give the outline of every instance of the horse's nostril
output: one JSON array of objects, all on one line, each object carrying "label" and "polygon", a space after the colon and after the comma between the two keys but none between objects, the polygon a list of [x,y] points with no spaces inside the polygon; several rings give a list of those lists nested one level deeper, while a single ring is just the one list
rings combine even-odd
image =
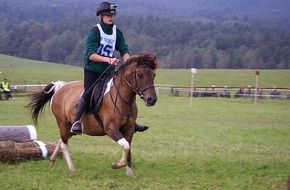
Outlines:
[{"label": "horse's nostril", "polygon": [[152,103],[152,98],[151,97],[147,99],[147,101],[148,103]]},{"label": "horse's nostril", "polygon": [[147,104],[151,106],[155,104],[157,99],[155,98],[149,97],[147,100]]}]

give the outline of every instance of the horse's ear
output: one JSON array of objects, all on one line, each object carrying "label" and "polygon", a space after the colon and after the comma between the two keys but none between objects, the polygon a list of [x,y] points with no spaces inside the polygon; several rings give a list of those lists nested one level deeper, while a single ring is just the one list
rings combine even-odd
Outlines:
[{"label": "horse's ear", "polygon": [[145,63],[148,64],[151,68],[151,69],[155,70],[157,67],[157,58],[156,54],[152,53],[146,53],[141,56],[142,58],[143,63],[147,62]]},{"label": "horse's ear", "polygon": [[144,56],[143,54],[141,57],[140,55],[137,61],[137,64],[142,64],[144,61],[143,55]]},{"label": "horse's ear", "polygon": [[152,55],[154,54],[148,53],[142,52],[144,53],[140,53],[140,55],[138,61],[139,64],[143,64],[145,62],[151,61],[152,59]]}]

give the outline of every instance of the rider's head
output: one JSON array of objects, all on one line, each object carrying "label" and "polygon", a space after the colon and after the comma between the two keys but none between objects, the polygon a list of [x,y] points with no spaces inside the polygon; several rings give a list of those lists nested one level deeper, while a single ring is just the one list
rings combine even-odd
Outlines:
[{"label": "rider's head", "polygon": [[99,16],[104,16],[102,15],[109,16],[116,16],[117,14],[117,10],[116,12],[117,6],[117,4],[113,3],[105,2],[103,2],[99,4],[97,8],[96,15]]},{"label": "rider's head", "polygon": [[114,18],[117,14],[116,8],[117,10],[117,4],[113,3],[105,2],[103,2],[98,5],[96,13],[97,16],[100,16],[101,21],[102,21],[106,24],[110,25],[113,24],[114,20]]}]

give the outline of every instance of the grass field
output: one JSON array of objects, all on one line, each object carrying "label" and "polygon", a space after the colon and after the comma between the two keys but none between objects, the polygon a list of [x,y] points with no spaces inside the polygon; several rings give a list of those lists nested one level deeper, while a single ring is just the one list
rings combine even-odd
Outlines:
[{"label": "grass field", "polygon": [[[34,84],[43,83],[45,84],[49,82],[58,80],[67,81],[82,80],[82,69],[78,67],[59,64],[29,60],[17,58],[0,54],[0,71],[2,72],[0,75],[0,79],[7,77],[11,82],[11,84]],[[217,86],[228,86],[241,87],[239,86],[247,87],[248,85],[255,86],[255,70],[242,70],[200,69],[195,76],[195,86],[210,86],[214,84]],[[278,87],[290,88],[290,70],[261,70],[259,80],[259,87],[269,88]],[[178,69],[179,70],[162,69],[158,70],[155,82],[156,84],[179,85],[189,86],[191,82],[191,75],[190,70]]]},{"label": "grass field", "polygon": [[[124,189],[238,189],[286,189],[286,182],[290,172],[290,136],[290,101],[284,100],[260,100],[255,104],[252,99],[198,98],[194,98],[192,107],[189,106],[189,99],[185,97],[173,97],[161,95],[155,107],[147,108],[141,100],[137,101],[139,109],[138,123],[149,125],[150,129],[143,133],[135,134],[132,145],[133,167],[134,177],[125,177],[125,169],[115,170],[111,169],[111,163],[121,157],[121,151],[118,145],[107,137],[99,137],[79,136],[71,138],[70,145],[73,160],[77,170],[73,173],[68,172],[64,159],[58,159],[54,168],[50,170],[48,160],[32,161],[25,161],[13,164],[5,163],[0,163],[0,189]],[[67,81],[83,79],[81,68],[21,59],[0,55],[0,77],[7,77],[17,84],[25,82],[29,84],[38,83],[47,83],[55,79]],[[255,78],[253,70],[199,70],[196,77],[196,84],[201,85],[211,85],[214,81],[217,86],[222,85],[235,86],[252,84]],[[28,97],[17,96],[14,101],[0,101],[0,125],[14,125],[31,124],[30,116],[24,107]],[[53,116],[47,106],[45,113],[41,118],[37,127],[38,139],[47,142],[55,142],[59,139],[56,124]],[[185,70],[159,70],[157,74],[156,83],[186,85],[190,84],[190,72]],[[263,70],[261,74],[261,83],[267,87],[274,85],[278,87],[289,87],[290,70]]]},{"label": "grass field", "polygon": [[[139,111],[138,123],[150,125],[151,127],[147,132],[135,134],[132,147],[134,177],[126,177],[124,169],[116,170],[110,169],[110,164],[121,157],[121,151],[118,145],[107,137],[76,136],[70,142],[72,157],[77,169],[75,173],[68,172],[65,161],[61,159],[57,161],[54,169],[49,169],[48,161],[26,161],[15,164],[0,163],[0,179],[1,189],[61,189],[65,188],[74,189],[285,189],[287,179],[290,174],[290,140],[289,136],[290,132],[290,101],[272,100],[262,100],[255,104],[252,100],[244,99],[200,98],[194,99],[192,108],[188,104],[188,98],[182,97],[176,97],[162,96],[155,107],[149,108],[145,107],[142,101],[138,99]],[[0,120],[2,125],[30,124],[31,121],[28,114],[24,108],[26,97],[20,97],[13,101],[6,101],[0,102],[1,110]],[[39,139],[45,142],[56,142],[58,138],[58,132],[52,115],[48,108],[37,128]]]}]

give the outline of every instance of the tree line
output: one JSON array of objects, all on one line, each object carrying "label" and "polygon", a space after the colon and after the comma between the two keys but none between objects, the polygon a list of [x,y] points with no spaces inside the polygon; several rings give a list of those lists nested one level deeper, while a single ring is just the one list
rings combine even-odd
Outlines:
[{"label": "tree line", "polygon": [[[290,69],[290,33],[286,31],[254,27],[239,21],[234,21],[218,22],[211,20],[172,20],[155,16],[130,16],[119,14],[116,19],[116,23],[123,32],[127,40],[132,55],[142,51],[148,51],[156,53],[161,62],[160,68],[194,68],[225,69]],[[85,48],[85,43],[86,35],[90,28],[98,22],[94,12],[81,7],[45,7],[40,5],[32,7],[15,7],[2,5],[0,8],[0,53],[26,58],[58,63],[76,65],[82,65]]]}]

